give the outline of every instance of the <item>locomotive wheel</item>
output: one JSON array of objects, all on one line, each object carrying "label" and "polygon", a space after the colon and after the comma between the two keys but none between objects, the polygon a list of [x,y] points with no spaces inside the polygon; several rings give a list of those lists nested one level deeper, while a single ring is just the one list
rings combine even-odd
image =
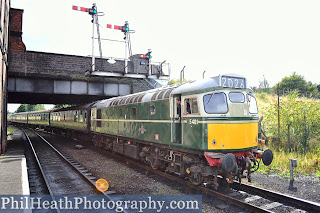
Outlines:
[{"label": "locomotive wheel", "polygon": [[190,182],[195,185],[200,185],[202,182],[202,177],[200,173],[191,173],[189,177]]}]

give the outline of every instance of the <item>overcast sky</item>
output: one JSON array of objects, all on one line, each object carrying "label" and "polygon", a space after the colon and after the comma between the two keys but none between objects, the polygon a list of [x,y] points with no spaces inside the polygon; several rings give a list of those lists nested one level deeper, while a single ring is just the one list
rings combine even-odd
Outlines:
[{"label": "overcast sky", "polygon": [[[146,53],[148,49],[152,50],[153,61],[161,61],[165,60],[171,64],[173,78],[178,78],[181,69],[185,66],[185,79],[201,79],[203,71],[206,70],[206,77],[227,73],[236,73],[247,77],[250,86],[258,86],[264,75],[272,87],[284,77],[291,75],[294,71],[304,76],[306,80],[315,83],[320,83],[320,1],[316,0],[271,0],[267,1],[247,0],[200,0],[196,1],[182,0],[94,0],[11,0],[11,6],[15,8],[24,9],[23,22],[23,40],[28,50],[77,55],[91,55],[91,41],[92,29],[91,16],[84,12],[72,10],[72,5],[87,7],[91,7],[93,3],[97,3],[98,11],[106,14],[99,18],[101,37],[119,40],[123,40],[123,33],[118,30],[107,29],[105,24],[123,25],[126,20],[135,32],[131,37],[133,54]],[[118,42],[102,41],[103,56],[124,58],[124,44]]]}]

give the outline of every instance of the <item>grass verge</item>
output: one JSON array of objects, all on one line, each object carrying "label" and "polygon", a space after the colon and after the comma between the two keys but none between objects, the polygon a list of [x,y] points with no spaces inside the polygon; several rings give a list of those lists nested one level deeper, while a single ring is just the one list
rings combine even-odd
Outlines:
[{"label": "grass verge", "polygon": [[289,153],[283,150],[276,151],[271,148],[270,148],[273,152],[274,159],[273,160],[272,164],[268,166],[263,165],[262,161],[260,164],[260,167],[258,171],[261,173],[275,173],[279,175],[279,176],[290,177],[290,159],[297,159],[298,165],[298,167],[294,168],[294,173],[297,174],[311,175],[315,175],[320,178],[320,148],[314,150],[310,150],[307,154],[302,154],[294,152]]},{"label": "grass verge", "polygon": [[16,130],[17,129],[11,126],[8,126],[7,129],[7,135],[12,135]]}]

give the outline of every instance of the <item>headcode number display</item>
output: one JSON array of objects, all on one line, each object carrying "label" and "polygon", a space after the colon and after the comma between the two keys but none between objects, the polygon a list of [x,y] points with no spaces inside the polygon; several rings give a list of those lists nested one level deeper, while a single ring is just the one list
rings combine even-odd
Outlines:
[{"label": "headcode number display", "polygon": [[246,82],[244,78],[240,78],[230,77],[222,76],[221,81],[222,79],[222,87],[234,88],[239,89],[241,88],[242,89],[246,88]]}]

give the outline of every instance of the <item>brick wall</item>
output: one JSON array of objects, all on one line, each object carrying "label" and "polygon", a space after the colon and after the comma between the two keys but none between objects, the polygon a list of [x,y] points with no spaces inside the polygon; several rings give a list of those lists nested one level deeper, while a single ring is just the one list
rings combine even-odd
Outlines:
[{"label": "brick wall", "polygon": [[11,8],[10,11],[9,26],[10,24],[10,36],[9,41],[10,39],[9,46],[9,50],[18,51],[26,51],[26,49],[25,45],[22,40],[22,23],[23,11],[24,10]]},{"label": "brick wall", "polygon": [[[59,76],[84,76],[86,71],[91,70],[91,58],[89,57],[49,53],[29,51],[22,52],[18,50],[11,49],[9,54],[10,54],[9,62],[10,66],[10,73],[17,72],[17,73],[32,74],[52,75]],[[117,62],[113,64],[108,63],[106,59],[102,59],[96,58],[96,70],[111,72],[124,73],[124,61],[117,60]],[[147,74],[146,65],[140,65],[141,59],[134,59],[128,62],[128,72],[130,73]],[[10,42],[19,39],[14,37]],[[18,42],[12,45],[18,45]]]}]

